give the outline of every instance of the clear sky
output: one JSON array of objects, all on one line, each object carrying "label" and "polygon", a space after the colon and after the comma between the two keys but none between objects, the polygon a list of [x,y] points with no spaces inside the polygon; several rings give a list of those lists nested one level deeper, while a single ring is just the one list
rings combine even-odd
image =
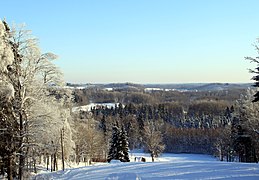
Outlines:
[{"label": "clear sky", "polygon": [[63,72],[67,82],[95,83],[123,82],[146,83],[178,83],[201,82],[249,82],[252,75],[248,73],[248,69],[256,66],[244,60],[244,56],[257,56],[253,45],[259,36],[259,0],[253,0],[73,0],[0,0],[0,19],[6,18],[7,22],[19,24],[26,23],[28,29],[32,30],[34,35],[40,39],[40,46],[43,52],[53,52],[59,56],[57,64]]}]

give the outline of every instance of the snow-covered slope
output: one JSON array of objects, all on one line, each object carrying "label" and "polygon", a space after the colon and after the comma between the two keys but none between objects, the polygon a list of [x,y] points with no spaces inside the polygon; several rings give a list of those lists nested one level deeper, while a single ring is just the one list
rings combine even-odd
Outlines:
[{"label": "snow-covered slope", "polygon": [[119,105],[119,103],[91,103],[89,104],[84,106],[74,107],[72,108],[72,112],[83,111],[89,111],[87,112],[91,111],[91,108],[105,107],[110,109],[112,108],[116,108],[114,107]]},{"label": "snow-covered slope", "polygon": [[[40,174],[34,178],[36,179],[71,180],[84,180],[88,179],[95,180],[137,180],[142,179],[147,180],[148,179],[154,180],[185,179],[243,179],[251,179],[259,179],[259,164],[238,163],[234,162],[230,163],[226,162],[221,162],[210,156],[204,155],[182,154],[165,154],[155,162],[139,162],[121,163],[101,164],[92,166],[70,169],[65,170],[64,172],[60,171],[59,172],[51,173]],[[132,159],[134,159],[134,156],[140,157],[141,156],[147,157],[147,161],[151,161],[147,154],[134,153]]]}]

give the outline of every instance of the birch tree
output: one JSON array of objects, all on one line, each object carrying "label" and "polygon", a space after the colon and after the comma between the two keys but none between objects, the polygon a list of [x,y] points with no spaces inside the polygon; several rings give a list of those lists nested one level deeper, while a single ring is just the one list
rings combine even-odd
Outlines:
[{"label": "birch tree", "polygon": [[163,142],[163,139],[161,131],[158,129],[158,125],[153,121],[146,121],[144,124],[144,138],[145,146],[148,152],[150,152],[152,160],[152,162],[154,162],[154,158],[159,156],[159,154],[163,152],[165,148],[165,146]]},{"label": "birch tree", "polygon": [[97,122],[90,118],[91,119],[85,119],[84,121],[78,122],[76,124],[75,142],[76,144],[76,159],[78,164],[80,160],[80,159],[84,159],[84,161],[88,161],[90,165],[93,159],[97,159],[101,160],[105,159],[104,155],[105,155],[106,148],[105,144],[104,137],[101,131],[97,129],[98,124],[97,123]]},{"label": "birch tree", "polygon": [[14,53],[13,55],[12,45],[8,42],[10,42],[10,29],[7,25],[5,21],[0,21],[0,59],[1,57],[0,64],[0,96],[1,94],[0,101],[1,99],[0,108],[1,108],[0,115],[1,122],[0,125],[0,161],[2,161],[3,166],[7,169],[8,179],[12,179],[17,176],[15,169],[16,169],[15,165],[15,161],[16,153],[18,150],[18,145],[12,142],[17,142],[19,139],[17,132],[19,125],[16,119],[15,113],[13,111],[13,106],[12,106],[15,95],[14,86],[13,88],[12,82],[9,81],[10,67],[13,63],[14,59]]},{"label": "birch tree", "polygon": [[[3,149],[1,156],[7,167],[8,179],[11,179],[16,176],[15,172],[18,172],[18,178],[23,179],[25,163],[25,159],[32,147],[34,148],[38,146],[37,139],[42,130],[38,129],[44,124],[43,128],[48,126],[54,137],[58,137],[54,134],[58,128],[65,125],[69,115],[63,103],[52,97],[49,89],[49,85],[52,84],[60,85],[62,81],[60,78],[62,74],[59,70],[53,63],[53,61],[57,56],[51,53],[42,54],[38,45],[37,39],[32,36],[30,31],[24,29],[24,27],[14,28],[13,27],[11,32],[6,22],[0,22],[1,47],[0,54],[1,59],[0,68],[1,77],[0,82],[1,99],[5,103],[1,107],[1,118],[3,122],[1,125],[1,139],[5,139],[9,142],[1,142],[1,146]],[[50,126],[48,125],[54,123],[58,124],[60,126]],[[13,164],[19,164],[17,166]],[[47,123],[51,121],[52,123]]]}]

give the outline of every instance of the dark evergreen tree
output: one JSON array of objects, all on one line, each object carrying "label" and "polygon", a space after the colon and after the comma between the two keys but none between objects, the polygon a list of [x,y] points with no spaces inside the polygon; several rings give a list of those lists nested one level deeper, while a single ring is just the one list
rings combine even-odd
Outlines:
[{"label": "dark evergreen tree", "polygon": [[106,122],[106,118],[104,114],[101,120],[100,125],[99,124],[100,130],[101,128],[104,133],[104,135],[106,135],[107,129]]},{"label": "dark evergreen tree", "polygon": [[110,143],[110,147],[107,160],[108,160],[109,163],[112,159],[118,159],[116,160],[120,159],[118,157],[118,152],[119,140],[119,136],[120,132],[118,127],[116,126],[114,126],[112,130],[112,138]]},{"label": "dark evergreen tree", "polygon": [[121,160],[119,161],[124,162],[124,155],[123,151],[122,138],[122,132],[120,129],[118,140],[119,138],[117,149],[117,155],[116,155],[118,160]]},{"label": "dark evergreen tree", "polygon": [[[257,66],[254,70],[252,69],[249,70],[251,74],[252,73],[255,74],[252,78],[252,80],[256,81],[255,82],[253,86],[255,87],[259,87],[259,58],[258,56],[256,57],[245,57],[245,59],[251,61],[249,62],[253,62],[257,64]],[[255,102],[259,101],[259,91],[257,91],[254,95],[254,100],[251,102]],[[258,54],[259,54],[259,49],[258,45],[255,45],[255,48]],[[258,44],[259,40],[259,38],[257,41]]]},{"label": "dark evergreen tree", "polygon": [[124,109],[122,104],[120,103],[119,102],[118,109],[118,113],[120,118],[123,118],[124,113]]},{"label": "dark evergreen tree", "polygon": [[129,155],[128,140],[125,129],[123,127],[121,130],[116,126],[113,127],[113,131],[110,148],[108,156],[108,161],[109,163],[112,159],[119,160],[122,162],[129,162]]},{"label": "dark evergreen tree", "polygon": [[239,159],[239,162],[254,162],[253,147],[252,148],[251,136],[247,133],[245,129],[243,129],[241,125],[238,125],[236,126],[236,130],[237,131],[233,132],[233,146],[235,151],[238,155]]},{"label": "dark evergreen tree", "polygon": [[130,161],[129,156],[129,152],[128,139],[127,134],[124,127],[123,129],[122,127],[120,134],[120,142],[119,140],[120,144],[119,146],[120,148],[120,153],[119,151],[120,156],[120,160],[123,162],[128,162]]}]

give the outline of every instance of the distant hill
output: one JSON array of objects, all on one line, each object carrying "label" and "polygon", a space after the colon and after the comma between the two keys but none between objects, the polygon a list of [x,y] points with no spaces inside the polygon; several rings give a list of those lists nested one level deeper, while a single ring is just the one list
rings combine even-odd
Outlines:
[{"label": "distant hill", "polygon": [[86,88],[94,88],[112,91],[112,90],[121,91],[142,91],[146,89],[150,90],[154,90],[159,91],[157,90],[162,90],[171,91],[169,90],[178,91],[217,91],[235,89],[246,89],[250,87],[252,88],[252,84],[250,83],[196,83],[176,84],[144,84],[124,83],[120,83],[100,84],[88,84],[90,83],[83,84],[79,84],[67,83],[67,87],[72,88],[81,88],[79,89]]},{"label": "distant hill", "polygon": [[186,84],[149,84],[144,86],[147,88],[155,88],[168,89],[172,89],[182,91],[216,91],[234,89],[247,89],[248,87],[252,87],[252,84],[250,83],[242,83],[238,84],[230,83],[190,83]]}]

